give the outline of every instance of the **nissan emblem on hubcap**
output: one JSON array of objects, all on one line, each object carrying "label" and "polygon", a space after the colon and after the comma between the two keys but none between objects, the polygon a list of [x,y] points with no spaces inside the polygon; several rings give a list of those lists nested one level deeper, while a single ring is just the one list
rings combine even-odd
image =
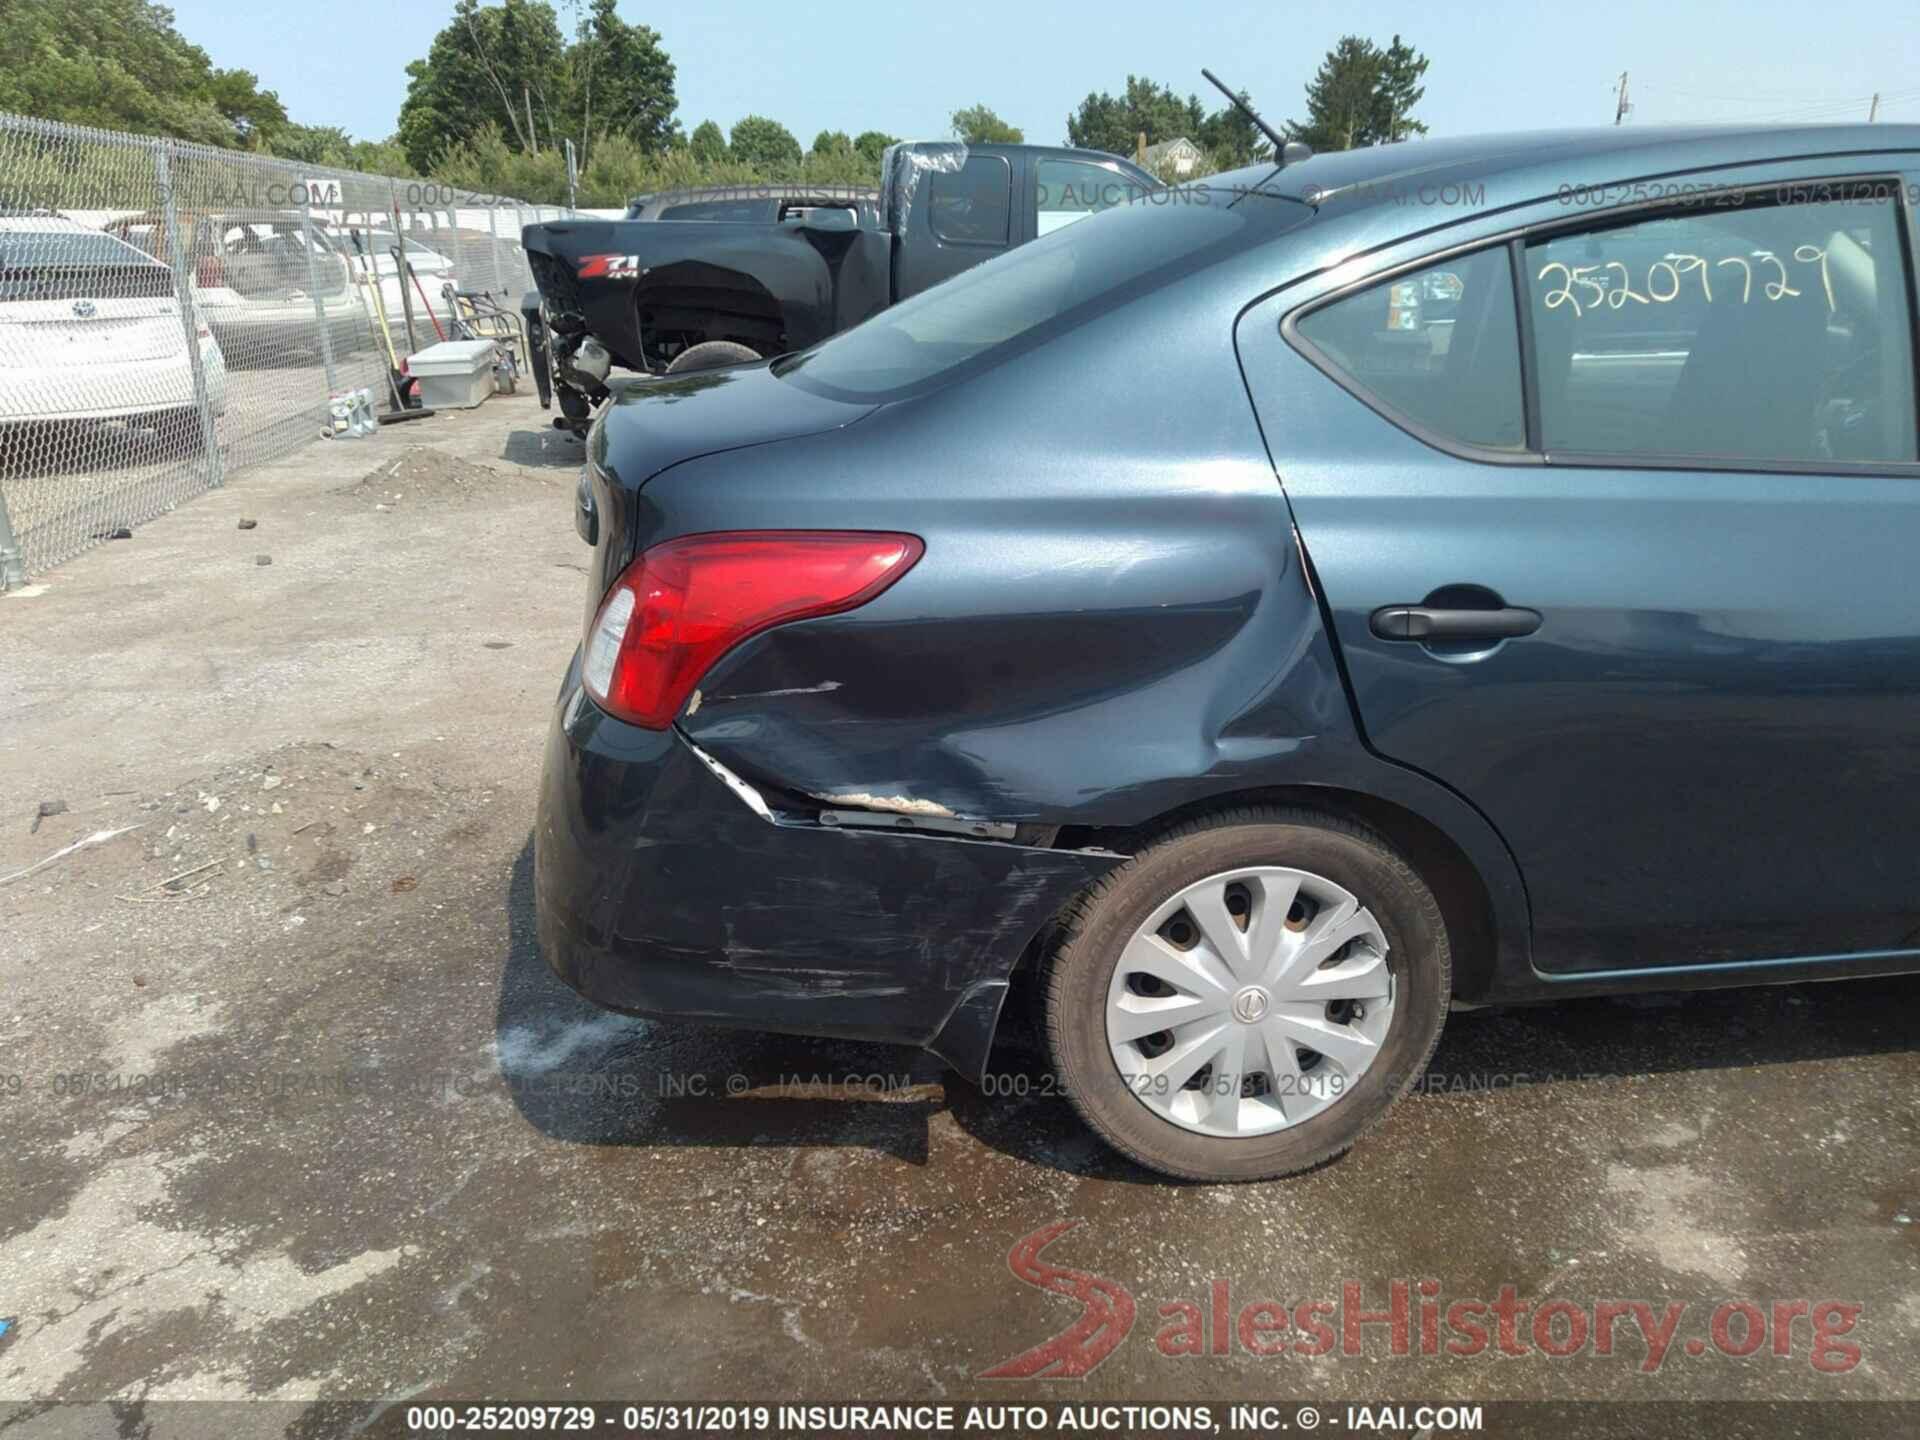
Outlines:
[{"label": "nissan emblem on hubcap", "polygon": [[1233,999],[1232,1008],[1235,1018],[1245,1024],[1254,1024],[1263,1019],[1269,1009],[1270,997],[1267,991],[1258,986],[1249,986],[1238,992]]}]

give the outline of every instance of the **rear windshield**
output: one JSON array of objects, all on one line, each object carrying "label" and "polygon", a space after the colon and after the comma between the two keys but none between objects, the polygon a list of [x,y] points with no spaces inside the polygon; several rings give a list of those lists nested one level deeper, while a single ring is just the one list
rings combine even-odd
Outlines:
[{"label": "rear windshield", "polygon": [[1311,215],[1308,206],[1261,191],[1230,192],[1220,187],[1210,191],[1155,191],[994,258],[809,349],[775,363],[775,374],[830,398],[869,403],[902,399],[971,375],[1259,241]]},{"label": "rear windshield", "polygon": [[104,233],[87,230],[24,230],[0,228],[0,302],[23,302],[74,299],[118,299],[164,297],[175,294],[172,271],[136,249]]},{"label": "rear windshield", "polygon": [[60,230],[44,231],[0,229],[0,269],[11,271],[51,267],[150,266],[154,263],[146,254],[103,232],[86,230]]},{"label": "rear windshield", "polygon": [[774,202],[765,198],[691,202],[670,206],[661,211],[658,218],[667,221],[712,221],[757,222],[771,219],[774,212]]}]

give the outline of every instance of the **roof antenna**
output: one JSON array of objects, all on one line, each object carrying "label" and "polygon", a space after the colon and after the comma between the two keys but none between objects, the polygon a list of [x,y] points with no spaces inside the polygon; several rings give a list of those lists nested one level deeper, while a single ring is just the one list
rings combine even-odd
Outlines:
[{"label": "roof antenna", "polygon": [[1269,138],[1273,145],[1273,152],[1276,169],[1311,158],[1313,152],[1306,143],[1296,140],[1288,140],[1277,130],[1261,118],[1247,101],[1233,91],[1208,69],[1203,67],[1201,73],[1211,83],[1262,132]]}]

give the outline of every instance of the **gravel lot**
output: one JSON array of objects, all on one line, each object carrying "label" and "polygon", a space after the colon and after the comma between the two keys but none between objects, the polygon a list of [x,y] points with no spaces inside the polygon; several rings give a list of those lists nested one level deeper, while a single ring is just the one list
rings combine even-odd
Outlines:
[{"label": "gravel lot", "polygon": [[[1167,1185],[1112,1158],[1084,1135],[1017,1033],[998,1062],[1016,1095],[985,1096],[915,1052],[646,1023],[597,1012],[550,979],[531,939],[530,823],[547,708],[580,628],[583,549],[568,522],[579,449],[524,397],[302,450],[0,599],[0,877],[95,834],[135,827],[0,886],[0,1403],[0,1430],[47,1435],[74,1416],[36,1402],[120,1400],[100,1432],[196,1433],[172,1399],[485,1397],[1142,1399],[1151,1398],[1920,1400],[1920,981],[1879,981],[1455,1015],[1435,1061],[1435,1079],[1347,1158],[1292,1182],[1233,1188]],[[1438,1281],[1440,1300],[1638,1300],[1687,1307],[1659,1366],[1629,1320],[1610,1355],[1428,1354],[1391,1355],[1386,1326],[1369,1326],[1362,1355],[1262,1357],[1210,1329],[1202,1354],[1170,1357],[1154,1339],[1183,1316],[1267,1301],[1339,1300],[1350,1281],[1381,1311],[1394,1281]],[[1132,1333],[1083,1381],[982,1381],[976,1377],[1067,1327],[1078,1303],[1015,1278],[1006,1257],[1022,1236],[1071,1219],[1046,1259],[1111,1279],[1137,1302]],[[1795,1299],[1861,1306],[1846,1345],[1815,1366],[1809,1321],[1743,1359],[1705,1342],[1715,1305]],[[1833,1433],[1814,1412],[1781,1410],[1747,1433]]]}]

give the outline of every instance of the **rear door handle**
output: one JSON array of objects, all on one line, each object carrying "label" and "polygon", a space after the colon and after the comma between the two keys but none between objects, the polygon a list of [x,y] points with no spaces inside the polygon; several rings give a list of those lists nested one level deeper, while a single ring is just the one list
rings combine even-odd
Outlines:
[{"label": "rear door handle", "polygon": [[1444,608],[1410,605],[1384,606],[1371,614],[1371,633],[1382,639],[1428,643],[1454,640],[1514,638],[1534,633],[1543,621],[1539,612],[1527,608],[1507,607],[1488,609]]}]

